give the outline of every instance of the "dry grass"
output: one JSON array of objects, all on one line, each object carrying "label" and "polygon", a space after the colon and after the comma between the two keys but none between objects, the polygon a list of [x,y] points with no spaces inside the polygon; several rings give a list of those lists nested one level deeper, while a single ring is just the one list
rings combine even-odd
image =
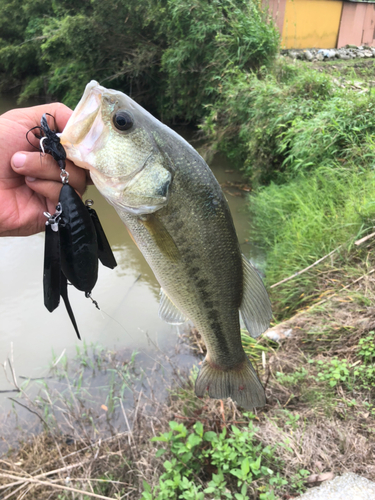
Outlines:
[{"label": "dry grass", "polygon": [[[299,467],[314,473],[333,471],[337,475],[348,471],[355,472],[375,481],[375,431],[374,412],[375,380],[372,381],[372,389],[362,387],[359,380],[354,379],[347,383],[339,383],[334,387],[330,387],[327,381],[320,380],[318,374],[320,370],[317,362],[322,361],[326,367],[333,359],[345,361],[352,367],[362,363],[359,353],[359,341],[375,328],[375,275],[367,273],[372,266],[371,257],[365,260],[357,258],[352,260],[350,273],[326,264],[321,271],[319,305],[299,314],[277,326],[279,330],[292,329],[292,337],[286,340],[268,356],[267,367],[268,375],[267,396],[268,404],[261,416],[259,438],[263,443],[273,445],[288,440],[288,445],[293,451],[292,457],[279,446],[278,452],[285,462],[285,476],[289,475]],[[295,373],[303,374],[296,378]]]},{"label": "dry grass", "polygon": [[[143,410],[139,410],[133,422],[131,431],[117,434],[106,439],[99,438],[91,443],[70,440],[63,436],[52,437],[48,432],[35,436],[7,458],[0,461],[0,494],[3,500],[8,498],[21,499],[26,495],[30,499],[71,498],[73,493],[78,494],[72,498],[140,498],[143,479],[151,483],[158,471],[158,464],[153,461],[154,447],[149,441],[155,432],[164,427],[165,423],[156,416],[145,416]],[[163,418],[167,418],[168,412]]]}]

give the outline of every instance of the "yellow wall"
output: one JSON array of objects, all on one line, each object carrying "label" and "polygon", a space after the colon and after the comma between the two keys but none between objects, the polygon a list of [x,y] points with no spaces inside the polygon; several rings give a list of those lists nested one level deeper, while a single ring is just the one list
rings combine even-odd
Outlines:
[{"label": "yellow wall", "polygon": [[335,48],[339,30],[343,2],[339,0],[287,0],[286,5],[281,45],[285,48]]}]

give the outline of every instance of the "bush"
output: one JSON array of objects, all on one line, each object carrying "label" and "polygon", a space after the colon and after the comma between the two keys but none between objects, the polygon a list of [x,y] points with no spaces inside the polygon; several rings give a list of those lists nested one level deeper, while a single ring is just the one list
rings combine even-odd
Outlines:
[{"label": "bush", "polygon": [[82,1],[73,3],[69,1],[57,2],[50,0],[30,0],[14,5],[19,0],[4,0],[0,6],[0,19],[7,15],[7,26],[15,29],[4,29],[0,41],[0,73],[4,88],[14,85],[22,85],[22,99],[37,94],[53,96],[72,106],[76,103],[88,81],[94,78],[106,85],[123,91],[135,97],[154,112],[168,119],[180,118],[186,121],[196,121],[206,113],[205,106],[214,103],[219,94],[229,66],[234,66],[244,70],[256,69],[272,60],[278,49],[278,33],[272,23],[267,23],[256,3],[250,0],[133,0]]},{"label": "bush", "polygon": [[357,94],[351,90],[334,87],[330,76],[303,65],[296,66],[281,59],[269,70],[264,70],[259,74],[234,70],[224,84],[219,100],[210,109],[210,113],[204,120],[202,128],[212,144],[212,149],[223,151],[250,177],[254,185],[268,184],[272,181],[281,184],[289,181],[301,173],[312,172],[323,165],[334,169],[338,161],[345,162],[351,160],[359,161],[363,165],[375,166],[375,152],[372,137],[375,132],[375,124],[373,117],[375,106],[375,94]]},{"label": "bush", "polygon": [[260,74],[241,71],[234,69],[223,85],[223,89],[221,95],[202,124],[202,129],[212,143],[212,149],[225,152],[245,173],[256,185],[268,183],[272,180],[279,183],[288,181],[291,168],[288,161],[292,146],[291,142],[296,130],[286,135],[299,120],[307,122],[322,109],[331,96],[332,88],[331,78],[308,68],[298,68],[297,72],[295,66],[280,59],[270,70],[263,68]]}]

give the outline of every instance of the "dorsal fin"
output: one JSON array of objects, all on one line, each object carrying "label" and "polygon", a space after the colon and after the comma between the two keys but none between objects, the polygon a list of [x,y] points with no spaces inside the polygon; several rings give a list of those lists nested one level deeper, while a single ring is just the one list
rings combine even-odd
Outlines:
[{"label": "dorsal fin", "polygon": [[160,293],[159,318],[170,324],[174,324],[176,325],[181,324],[188,320],[184,314],[177,308],[161,288]]},{"label": "dorsal fin", "polygon": [[272,315],[271,304],[267,292],[261,279],[257,271],[243,254],[242,256],[243,270],[243,297],[240,309],[242,318],[250,335],[254,338],[258,337],[262,333],[268,328]]}]

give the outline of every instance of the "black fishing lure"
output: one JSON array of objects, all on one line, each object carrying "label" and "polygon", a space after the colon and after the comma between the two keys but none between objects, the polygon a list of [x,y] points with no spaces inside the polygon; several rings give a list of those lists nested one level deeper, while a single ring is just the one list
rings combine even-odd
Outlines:
[{"label": "black fishing lure", "polygon": [[44,291],[44,303],[47,309],[51,312],[57,308],[62,297],[68,313],[79,339],[80,335],[77,325],[68,297],[68,281],[77,289],[84,292],[93,302],[99,308],[97,303],[91,297],[91,292],[96,283],[98,274],[98,258],[107,267],[113,269],[117,264],[96,212],[92,207],[92,200],[87,200],[85,205],[72,187],[68,184],[69,174],[65,169],[66,153],[55,130],[51,130],[48,124],[46,113],[42,117],[40,127],[35,127],[28,132],[38,129],[40,133],[35,135],[40,141],[40,149],[42,153],[51,154],[60,167],[63,186],[60,192],[59,200],[55,214],[43,213],[47,218],[46,226],[43,285]]},{"label": "black fishing lure", "polygon": [[79,290],[84,292],[89,295],[96,284],[98,273],[98,247],[96,231],[88,210],[76,192],[69,184],[64,183],[60,192],[59,201],[62,208],[59,227],[60,235],[61,261],[61,268],[66,277],[73,286]]}]

